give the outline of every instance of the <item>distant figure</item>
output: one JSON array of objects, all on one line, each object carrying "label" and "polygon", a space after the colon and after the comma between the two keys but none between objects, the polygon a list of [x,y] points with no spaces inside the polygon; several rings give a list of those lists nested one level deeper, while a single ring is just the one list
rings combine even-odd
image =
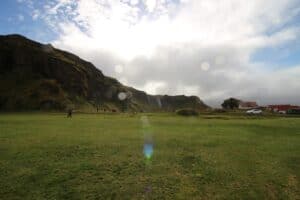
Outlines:
[{"label": "distant figure", "polygon": [[67,116],[68,118],[72,118],[72,109],[69,109],[68,112]]}]

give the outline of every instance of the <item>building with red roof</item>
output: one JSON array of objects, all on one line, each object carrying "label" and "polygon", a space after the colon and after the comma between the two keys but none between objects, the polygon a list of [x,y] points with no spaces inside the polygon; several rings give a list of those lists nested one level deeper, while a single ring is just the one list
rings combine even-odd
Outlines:
[{"label": "building with red roof", "polygon": [[292,105],[286,104],[288,105],[269,105],[267,108],[272,111],[274,112],[287,113],[288,110],[295,109],[300,109],[300,107],[298,106]]}]

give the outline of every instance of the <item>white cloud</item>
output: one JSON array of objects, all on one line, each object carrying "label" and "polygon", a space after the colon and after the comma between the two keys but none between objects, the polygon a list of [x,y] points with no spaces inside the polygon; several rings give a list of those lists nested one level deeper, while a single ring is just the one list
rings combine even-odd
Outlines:
[{"label": "white cloud", "polygon": [[[254,0],[246,3],[236,0],[223,1],[219,0],[213,1],[201,1],[191,0],[187,3],[183,4],[174,10],[172,6],[175,3],[167,3],[162,1],[150,0],[143,0],[146,10],[143,10],[138,6],[117,1],[113,1],[79,0],[76,4],[76,9],[66,13],[69,15],[74,15],[74,21],[70,22],[83,28],[88,31],[82,33],[89,37],[88,41],[92,43],[96,49],[102,48],[112,52],[128,60],[140,55],[146,56],[150,57],[158,46],[173,46],[177,47],[185,43],[198,43],[201,47],[220,46],[225,46],[230,45],[244,48],[249,50],[270,45],[276,45],[294,39],[299,31],[294,28],[276,32],[267,36],[263,34],[275,25],[283,22],[291,16],[288,15],[282,16],[289,2],[284,4],[280,3],[275,4],[269,1]],[[73,5],[75,4],[65,0],[47,9],[47,14],[56,16],[59,8],[64,7],[69,3]],[[74,28],[68,30],[64,27],[63,32],[66,35],[73,35]],[[69,27],[70,20],[57,21],[63,26]],[[262,8],[270,8],[270,3],[272,6],[272,12]],[[155,7],[161,7],[159,11],[154,10]],[[177,13],[171,17],[171,12]],[[146,13],[150,9],[152,13]]]},{"label": "white cloud", "polygon": [[145,4],[149,12],[153,12],[156,6],[156,2],[157,4],[156,0],[144,0],[145,2]]},{"label": "white cloud", "polygon": [[131,0],[130,3],[130,4],[134,6],[138,4],[139,2],[139,0]]},{"label": "white cloud", "polygon": [[40,11],[37,9],[35,9],[32,13],[32,18],[33,20],[37,20],[40,15]]},{"label": "white cloud", "polygon": [[[299,3],[295,0],[285,0],[281,1],[263,0],[242,1],[238,0],[183,0],[179,1],[165,0],[80,0],[76,1],[64,0],[57,0],[52,3],[47,4],[41,17],[59,33],[59,37],[54,42],[55,46],[74,52],[86,59],[90,60],[107,74],[121,79],[131,85],[152,93],[184,94],[197,94],[205,100],[212,102],[216,102],[225,97],[238,95],[248,98],[257,98],[263,99],[264,94],[270,94],[269,102],[273,96],[275,102],[280,96],[279,90],[288,86],[293,90],[282,95],[286,100],[297,99],[295,90],[300,88],[296,82],[300,81],[298,77],[293,76],[289,70],[274,72],[266,70],[263,65],[251,63],[250,57],[257,49],[269,47],[276,47],[298,39],[300,34],[299,27],[287,26],[299,12]],[[286,76],[285,82],[280,82],[282,73]],[[116,70],[116,66],[122,66],[122,70]],[[257,92],[257,88],[264,88]],[[268,79],[268,84],[264,81]]]},{"label": "white cloud", "polygon": [[24,21],[24,16],[21,14],[20,14],[17,16],[19,21]]},{"label": "white cloud", "polygon": [[162,90],[164,90],[167,86],[167,84],[165,82],[161,81],[147,81],[145,85],[143,87],[137,88],[144,91],[148,91],[149,94],[157,94]]}]

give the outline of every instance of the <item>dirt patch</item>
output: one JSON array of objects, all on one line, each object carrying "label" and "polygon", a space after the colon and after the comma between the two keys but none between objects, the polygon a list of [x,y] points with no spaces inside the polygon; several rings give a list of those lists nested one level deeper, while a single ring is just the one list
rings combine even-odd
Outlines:
[{"label": "dirt patch", "polygon": [[297,176],[295,175],[290,174],[287,178],[287,186],[285,190],[285,191],[291,200],[292,199],[300,199],[300,192],[298,182]]},{"label": "dirt patch", "polygon": [[267,198],[265,199],[273,199],[271,200],[275,199],[278,199],[278,192],[276,188],[273,183],[269,183],[265,185],[266,190],[266,194]]},{"label": "dirt patch", "polygon": [[296,176],[294,175],[289,175],[288,178],[288,187],[290,187],[297,188],[298,184],[298,181]]}]

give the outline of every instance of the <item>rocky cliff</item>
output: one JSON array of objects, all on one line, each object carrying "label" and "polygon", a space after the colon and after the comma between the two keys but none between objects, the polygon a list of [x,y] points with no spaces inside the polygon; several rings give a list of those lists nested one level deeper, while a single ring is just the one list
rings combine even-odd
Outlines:
[{"label": "rocky cliff", "polygon": [[62,110],[68,107],[80,107],[84,106],[97,107],[101,109],[116,110],[155,111],[172,111],[179,108],[192,107],[196,109],[204,109],[208,107],[197,97],[193,96],[189,97],[185,96],[149,95],[144,92],[123,85],[115,79],[106,76],[91,63],[83,60],[75,55],[55,48],[49,44],[41,44],[19,35],[8,35],[6,36],[0,36],[0,110],[36,110],[47,109]]}]

